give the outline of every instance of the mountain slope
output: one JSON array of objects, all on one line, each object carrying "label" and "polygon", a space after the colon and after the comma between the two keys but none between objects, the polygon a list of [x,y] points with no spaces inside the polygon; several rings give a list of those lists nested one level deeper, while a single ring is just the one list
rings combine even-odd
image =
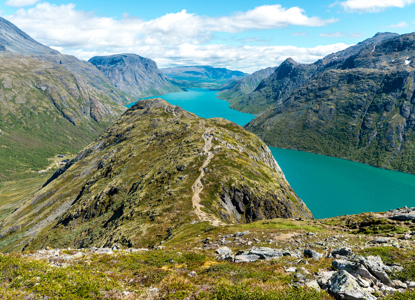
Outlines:
[{"label": "mountain slope", "polygon": [[310,78],[327,70],[334,69],[340,63],[344,61],[348,58],[356,54],[369,45],[374,46],[380,42],[398,36],[394,33],[377,33],[375,36],[339,52],[331,54],[320,60],[312,64],[300,64],[289,58],[280,65],[273,74],[263,80],[254,91],[246,95],[240,99],[232,103],[231,107],[240,111],[250,113],[259,114],[279,104],[286,98],[291,95],[299,88],[305,84]]},{"label": "mountain slope", "polygon": [[233,123],[223,119],[202,119],[160,99],[140,100],[122,116],[120,120],[84,150],[73,160],[55,174],[34,197],[5,219],[0,226],[2,239],[0,246],[6,249],[23,247],[29,242],[26,248],[41,248],[47,245],[60,247],[72,245],[78,247],[111,245],[116,242],[125,245],[146,246],[155,244],[178,232],[181,226],[193,221],[208,221],[213,224],[232,223],[243,223],[278,217],[292,217],[312,218],[311,213],[289,185],[266,145],[255,136]]},{"label": "mountain slope", "polygon": [[[241,98],[250,93],[254,91],[258,86],[261,81],[271,75],[276,69],[275,67],[270,67],[255,72],[252,74],[235,82],[232,82],[232,84],[229,84],[229,87],[225,87],[223,90],[218,93],[218,97],[228,101],[232,104],[238,102]],[[231,105],[232,108],[238,110],[238,108]]]},{"label": "mountain slope", "polygon": [[44,169],[49,163],[47,159],[56,155],[69,152],[73,153],[78,151],[95,139],[98,135],[118,118],[125,109],[123,105],[133,101],[134,97],[114,88],[106,77],[95,67],[91,64],[80,60],[72,56],[62,54],[37,42],[5,19],[0,18],[0,60],[1,64],[0,85],[0,131],[0,181],[32,176],[33,172]]},{"label": "mountain slope", "polygon": [[168,82],[157,66],[155,62],[147,58],[144,58],[134,54],[116,54],[118,55],[106,56],[98,56],[92,58],[88,61],[101,70],[114,86],[125,92],[140,98],[151,96],[163,95],[172,92],[179,92],[183,90],[169,82]]},{"label": "mountain slope", "polygon": [[93,86],[81,76],[75,76],[62,66],[31,57],[18,55],[5,52],[0,55],[0,110],[1,114],[0,123],[0,180],[23,177],[30,175],[30,170],[38,171],[48,165],[47,158],[63,152],[76,152],[89,143],[114,121],[125,109],[106,94]]},{"label": "mountain slope", "polygon": [[5,19],[0,17],[0,51],[2,52],[6,51],[24,55],[39,54],[58,54],[59,52],[46,46],[41,44],[33,39],[28,35],[13,24]]},{"label": "mountain slope", "polygon": [[406,172],[415,173],[415,109],[414,105],[415,93],[415,33],[391,38],[373,47],[371,44],[357,54],[339,62],[334,68],[315,76],[278,106],[268,111],[247,125],[247,129],[259,135],[267,144],[279,147],[295,149],[343,158],[368,164],[378,167]]}]

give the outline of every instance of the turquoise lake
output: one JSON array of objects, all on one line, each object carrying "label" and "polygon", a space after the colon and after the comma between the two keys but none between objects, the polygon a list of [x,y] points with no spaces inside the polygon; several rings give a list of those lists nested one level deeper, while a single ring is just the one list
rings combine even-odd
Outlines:
[{"label": "turquoise lake", "polygon": [[[270,147],[271,151],[285,174],[288,181],[299,196],[307,205],[316,218],[322,218],[373,211],[383,211],[405,206],[415,206],[415,175],[379,169],[366,165],[335,158],[298,151]],[[160,97],[172,104],[177,105],[203,118],[222,117],[243,126],[256,116],[238,112],[229,108],[229,103],[216,97],[215,92],[202,89],[192,89],[187,92],[181,93],[172,93]]]}]

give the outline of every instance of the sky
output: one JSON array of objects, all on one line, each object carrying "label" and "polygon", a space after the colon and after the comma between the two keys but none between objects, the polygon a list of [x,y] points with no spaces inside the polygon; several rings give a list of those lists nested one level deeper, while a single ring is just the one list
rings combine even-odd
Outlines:
[{"label": "sky", "polygon": [[395,32],[401,34],[415,32],[415,0],[278,0],[274,1],[260,0],[159,0],[155,1],[129,0],[76,0],[72,1],[58,0],[5,0],[0,5],[0,15],[13,23],[38,41],[62,52],[86,60],[94,56],[122,53],[133,53],[155,60],[159,67],[202,65],[227,68],[251,73],[260,69],[278,65],[289,57],[300,63],[311,63],[331,53],[342,50],[374,35],[378,32]]}]

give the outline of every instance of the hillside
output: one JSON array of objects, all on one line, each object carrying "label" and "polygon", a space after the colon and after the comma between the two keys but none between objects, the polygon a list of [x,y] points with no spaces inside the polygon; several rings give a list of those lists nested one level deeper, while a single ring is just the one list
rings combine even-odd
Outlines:
[{"label": "hillside", "polygon": [[181,227],[189,222],[208,221],[215,225],[227,223],[243,223],[278,217],[294,218],[292,217],[312,218],[311,213],[289,185],[267,146],[254,135],[245,131],[239,126],[223,119],[202,119],[160,99],[140,100],[124,114],[121,119],[65,166],[54,174],[32,198],[0,223],[2,239],[0,245],[3,249],[33,249],[43,247],[47,244],[56,247],[79,247],[102,246],[118,243],[137,246],[150,246],[170,238],[179,232]]},{"label": "hillside", "polygon": [[123,105],[133,101],[134,97],[114,88],[105,76],[93,65],[68,55],[64,55],[35,41],[29,36],[7,20],[0,18],[0,49],[1,72],[0,79],[0,109],[1,113],[0,124],[0,181],[33,176],[38,171],[45,169],[49,164],[48,159],[58,154],[77,152],[91,142],[119,117],[125,109]]},{"label": "hillside", "polygon": [[218,93],[218,97],[225,100],[229,101],[232,105],[230,107],[234,109],[239,110],[237,106],[238,101],[242,99],[246,95],[254,91],[258,86],[261,81],[271,75],[276,69],[275,67],[270,67],[254,72],[254,73],[243,78],[230,83],[226,86]]},{"label": "hillside", "polygon": [[368,46],[356,54],[343,61],[338,61],[333,68],[315,76],[279,105],[260,116],[247,125],[247,129],[257,134],[269,145],[306,151],[343,158],[379,167],[411,173],[415,173],[414,152],[414,106],[413,102],[415,87],[414,83],[415,33],[392,38],[374,46]]},{"label": "hillside", "polygon": [[339,63],[356,54],[366,47],[373,47],[380,42],[398,36],[394,33],[377,33],[375,36],[339,52],[331,54],[323,58],[312,64],[300,64],[289,58],[282,63],[270,76],[264,79],[259,83],[254,91],[232,101],[231,107],[240,111],[248,113],[259,114],[279,104],[285,99],[293,94],[313,77],[325,71],[336,68]]},{"label": "hillside", "polygon": [[0,119],[0,180],[30,176],[31,170],[36,171],[42,170],[48,163],[46,159],[56,154],[70,152],[75,153],[92,141],[111,124],[112,124],[125,109],[104,92],[92,86],[89,81],[80,76],[75,76],[60,65],[51,63],[34,57],[24,56],[5,52],[0,55],[0,109],[2,117]]},{"label": "hillside", "polygon": [[158,68],[156,63],[153,60],[133,54],[116,54],[118,55],[106,56],[97,56],[90,59],[89,62],[95,66],[109,79],[113,86],[124,92],[140,98],[151,96],[157,96],[172,92],[179,92],[183,90],[175,85],[167,81],[163,74]]},{"label": "hillside", "polygon": [[209,66],[183,66],[179,67],[162,68],[161,70],[165,76],[178,80],[183,81],[190,81],[208,84],[210,83],[210,88],[216,88],[225,83],[231,79],[242,78],[248,75],[248,74],[238,71],[231,70],[224,68],[217,68]]}]

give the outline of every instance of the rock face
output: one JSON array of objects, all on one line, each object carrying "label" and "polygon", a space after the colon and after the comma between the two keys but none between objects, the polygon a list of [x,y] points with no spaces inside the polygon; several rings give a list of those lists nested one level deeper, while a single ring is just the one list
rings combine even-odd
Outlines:
[{"label": "rock face", "polygon": [[409,34],[392,38],[375,45],[370,45],[344,60],[333,60],[330,69],[315,75],[277,106],[252,121],[246,128],[260,136],[269,145],[306,151],[343,158],[368,164],[378,167],[406,172],[415,173],[414,151],[415,129],[414,99],[415,83],[414,85],[415,34]]},{"label": "rock face", "polygon": [[[267,147],[259,138],[233,123],[220,118],[204,120],[160,99],[140,100],[131,108],[111,127],[93,143],[53,176],[36,195],[7,218],[1,225],[2,245],[13,248],[23,244],[27,249],[40,248],[46,243],[52,246],[84,247],[88,246],[107,247],[114,244],[129,246],[142,245],[149,246],[173,236],[181,226],[198,221],[243,223],[269,218],[290,216],[295,217],[312,218],[312,214],[291,188]],[[241,186],[250,198],[243,197],[242,203],[224,200],[223,191],[234,191],[236,196]]]},{"label": "rock face", "polygon": [[247,94],[232,101],[231,107],[240,111],[250,113],[259,114],[279,104],[288,97],[294,94],[296,90],[304,85],[313,77],[327,70],[335,68],[338,63],[345,60],[350,57],[357,54],[366,47],[373,47],[377,44],[385,40],[398,36],[396,33],[378,33],[373,37],[339,52],[331,54],[320,60],[312,64],[302,64],[296,63],[293,59],[289,58],[280,65],[272,74],[261,81],[254,91]]},{"label": "rock face", "polygon": [[153,60],[133,54],[116,54],[118,55],[106,56],[98,56],[92,58],[88,61],[101,70],[114,86],[123,91],[137,97],[157,96],[172,92],[179,92],[183,90],[169,82],[168,82]]}]

